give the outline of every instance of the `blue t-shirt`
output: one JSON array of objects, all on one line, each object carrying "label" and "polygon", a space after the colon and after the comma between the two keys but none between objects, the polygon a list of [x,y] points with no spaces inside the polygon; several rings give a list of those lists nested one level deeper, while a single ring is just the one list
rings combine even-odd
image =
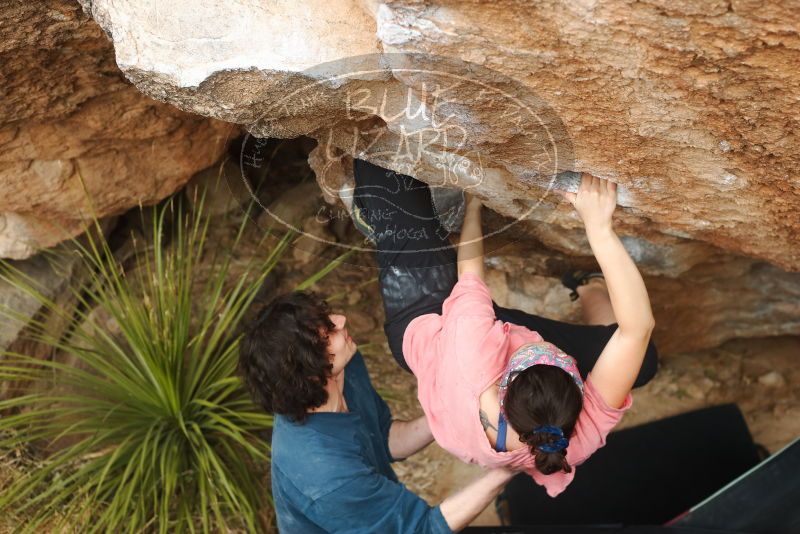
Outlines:
[{"label": "blue t-shirt", "polygon": [[279,530],[286,534],[308,534],[329,532],[366,533],[451,533],[438,507],[431,507],[422,499],[400,484],[390,464],[393,460],[388,447],[388,435],[392,420],[388,406],[373,388],[362,355],[357,352],[345,368],[344,396],[349,409],[348,413],[323,412],[310,414],[304,424],[297,424],[282,416],[276,416],[272,439],[272,489]]}]

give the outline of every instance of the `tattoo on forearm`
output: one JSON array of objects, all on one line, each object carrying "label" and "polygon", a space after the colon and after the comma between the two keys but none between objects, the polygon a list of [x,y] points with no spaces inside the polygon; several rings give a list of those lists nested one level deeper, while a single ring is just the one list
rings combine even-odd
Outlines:
[{"label": "tattoo on forearm", "polygon": [[481,423],[485,431],[486,430],[490,428],[494,430],[496,432],[498,432],[498,430],[489,420],[486,414],[483,410],[479,410],[479,415]]}]

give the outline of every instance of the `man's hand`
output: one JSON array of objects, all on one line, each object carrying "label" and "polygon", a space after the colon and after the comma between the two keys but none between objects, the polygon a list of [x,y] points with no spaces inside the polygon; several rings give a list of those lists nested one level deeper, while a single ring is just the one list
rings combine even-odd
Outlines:
[{"label": "man's hand", "polygon": [[566,198],[575,208],[584,223],[587,231],[611,227],[612,215],[616,207],[617,193],[617,183],[591,176],[587,173],[582,173],[581,183],[576,193],[557,190],[557,192]]}]

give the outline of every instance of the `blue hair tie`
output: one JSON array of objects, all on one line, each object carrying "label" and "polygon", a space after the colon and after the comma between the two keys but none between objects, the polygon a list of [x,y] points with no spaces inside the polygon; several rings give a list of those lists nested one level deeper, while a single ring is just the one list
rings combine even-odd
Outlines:
[{"label": "blue hair tie", "polygon": [[533,433],[547,433],[560,438],[552,443],[543,444],[536,447],[539,450],[546,453],[554,453],[559,452],[567,448],[569,444],[569,440],[565,438],[561,428],[549,425],[545,425],[534,428]]}]

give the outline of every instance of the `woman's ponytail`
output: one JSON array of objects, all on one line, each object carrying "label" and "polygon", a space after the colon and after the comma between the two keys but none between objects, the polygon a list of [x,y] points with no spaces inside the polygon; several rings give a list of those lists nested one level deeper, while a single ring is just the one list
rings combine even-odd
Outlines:
[{"label": "woman's ponytail", "polygon": [[540,472],[547,475],[560,471],[569,473],[573,470],[566,459],[567,449],[568,445],[562,448],[558,448],[560,440],[566,440],[550,433],[542,431],[524,433],[520,435],[520,440],[530,447],[531,453],[535,459],[535,465]]},{"label": "woman's ponytail", "polygon": [[561,471],[568,473],[573,471],[566,458],[570,438],[583,405],[583,397],[580,390],[570,375],[558,367],[549,365],[533,365],[518,374],[509,384],[504,400],[504,411],[509,424],[519,435],[521,441],[530,447],[537,469],[542,473],[547,475]]}]

